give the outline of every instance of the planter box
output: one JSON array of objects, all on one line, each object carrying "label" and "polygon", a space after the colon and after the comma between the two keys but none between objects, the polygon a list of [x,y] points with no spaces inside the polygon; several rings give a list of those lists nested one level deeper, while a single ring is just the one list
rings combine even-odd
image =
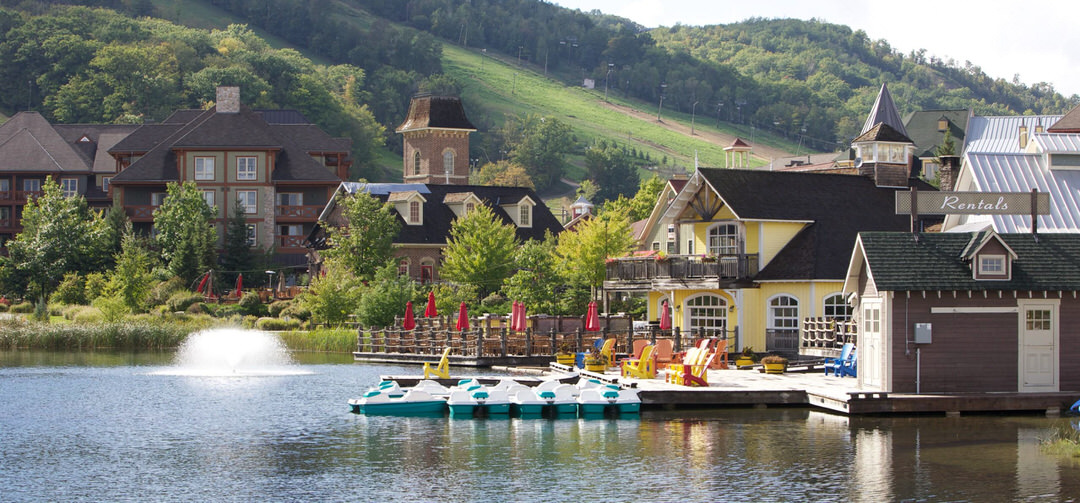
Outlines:
[{"label": "planter box", "polygon": [[752,365],[754,364],[754,360],[750,358],[744,358],[740,357],[736,359],[736,366],[745,366]]},{"label": "planter box", "polygon": [[783,374],[786,369],[786,364],[780,363],[766,363],[762,365],[764,365],[766,374]]},{"label": "planter box", "polygon": [[565,365],[574,366],[575,362],[575,356],[572,354],[557,354],[556,357],[556,362]]}]

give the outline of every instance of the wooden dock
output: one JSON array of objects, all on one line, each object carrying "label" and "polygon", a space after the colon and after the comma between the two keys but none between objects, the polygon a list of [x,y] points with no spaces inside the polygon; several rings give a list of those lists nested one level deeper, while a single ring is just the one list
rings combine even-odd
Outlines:
[{"label": "wooden dock", "polygon": [[[562,376],[567,381],[576,380],[578,375],[638,389],[643,408],[674,410],[686,408],[737,407],[812,407],[848,415],[895,415],[938,414],[950,416],[972,413],[1004,413],[1037,412],[1052,416],[1059,415],[1080,398],[1080,391],[1044,393],[901,394],[859,390],[855,379],[827,376],[819,371],[775,375],[756,372],[753,368],[744,369],[710,370],[708,375],[709,387],[688,387],[666,383],[662,378],[644,380],[622,377],[616,372],[598,373],[578,370],[575,374],[568,366],[552,364],[546,378]],[[420,377],[386,376],[405,386],[414,384]],[[525,384],[538,381],[540,377],[515,375],[514,379]],[[443,384],[457,383],[456,376]],[[498,378],[487,377],[492,383]]]}]

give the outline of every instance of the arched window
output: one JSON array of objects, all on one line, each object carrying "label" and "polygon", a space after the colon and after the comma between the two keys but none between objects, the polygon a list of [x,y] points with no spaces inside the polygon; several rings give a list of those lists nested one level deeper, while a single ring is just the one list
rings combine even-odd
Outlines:
[{"label": "arched window", "polygon": [[775,330],[793,330],[797,331],[799,327],[799,302],[797,298],[785,294],[781,294],[770,299],[768,305],[768,329]]},{"label": "arched window", "polygon": [[824,310],[823,314],[826,319],[833,319],[839,321],[847,321],[851,319],[852,309],[846,302],[842,293],[837,293],[824,298]]},{"label": "arched window", "polygon": [[703,294],[689,299],[684,303],[688,318],[688,325],[691,330],[702,329],[707,332],[721,331],[726,330],[726,319],[728,308],[726,300],[722,297],[712,294]]},{"label": "arched window", "polygon": [[399,262],[398,269],[398,277],[409,277],[410,260],[407,258],[401,258]]},{"label": "arched window", "polygon": [[413,175],[419,175],[421,171],[420,165],[420,161],[421,157],[419,151],[415,151],[413,158]]},{"label": "arched window", "polygon": [[451,174],[454,172],[454,152],[451,150],[446,150],[443,154],[444,173]]},{"label": "arched window", "polygon": [[708,229],[708,253],[712,255],[722,256],[727,255],[737,255],[742,252],[741,248],[739,226],[733,223],[719,224]]}]

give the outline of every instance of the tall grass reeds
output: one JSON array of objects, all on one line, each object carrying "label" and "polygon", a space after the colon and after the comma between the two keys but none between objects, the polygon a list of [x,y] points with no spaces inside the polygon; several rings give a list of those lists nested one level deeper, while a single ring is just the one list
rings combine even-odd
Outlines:
[{"label": "tall grass reeds", "polygon": [[120,322],[70,323],[49,323],[16,318],[0,321],[0,349],[83,350],[111,349],[126,350],[159,350],[179,347],[189,333],[206,328],[211,325],[207,319],[152,319],[146,318],[128,319]]},{"label": "tall grass reeds", "polygon": [[355,329],[341,328],[319,328],[309,331],[289,331],[277,333],[288,349],[298,351],[312,351],[342,353],[351,353],[357,349],[357,333]]}]

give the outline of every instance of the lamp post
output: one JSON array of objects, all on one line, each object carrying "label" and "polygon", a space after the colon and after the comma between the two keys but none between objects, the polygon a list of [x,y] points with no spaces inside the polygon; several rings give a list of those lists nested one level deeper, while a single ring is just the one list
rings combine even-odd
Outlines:
[{"label": "lamp post", "polygon": [[718,102],[717,109],[717,117],[716,126],[718,129],[720,124],[721,118],[721,111],[724,104],[723,102]]},{"label": "lamp post", "polygon": [[605,92],[604,99],[606,103],[608,99],[609,78],[613,70],[614,64],[612,63],[608,63],[608,68],[607,72],[605,76]]},{"label": "lamp post", "polygon": [[657,119],[658,122],[662,122],[661,117],[663,98],[664,100],[664,91],[667,87],[666,84],[660,84],[660,92]]},{"label": "lamp post", "polygon": [[692,114],[691,131],[690,133],[692,137],[695,133],[694,132],[695,119],[696,113],[696,105],[700,102],[696,101],[695,100],[692,106]]},{"label": "lamp post", "polygon": [[268,271],[264,271],[268,274],[268,290],[273,290],[273,276],[276,272],[272,270],[266,270]]}]

